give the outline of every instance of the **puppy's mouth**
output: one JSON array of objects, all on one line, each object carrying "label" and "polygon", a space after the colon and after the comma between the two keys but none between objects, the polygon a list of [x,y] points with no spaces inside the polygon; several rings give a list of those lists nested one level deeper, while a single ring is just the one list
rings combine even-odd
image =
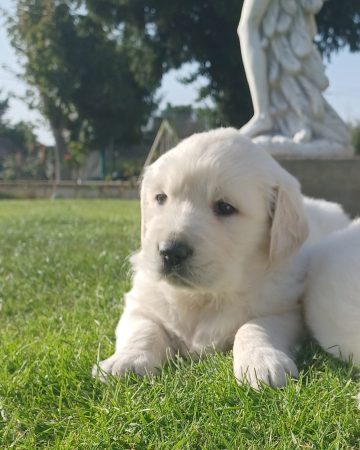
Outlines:
[{"label": "puppy's mouth", "polygon": [[178,267],[176,266],[170,269],[167,267],[163,265],[161,269],[161,277],[170,284],[175,286],[182,287],[193,288],[195,287],[194,283],[189,280],[188,276],[186,276],[184,269],[180,266]]}]

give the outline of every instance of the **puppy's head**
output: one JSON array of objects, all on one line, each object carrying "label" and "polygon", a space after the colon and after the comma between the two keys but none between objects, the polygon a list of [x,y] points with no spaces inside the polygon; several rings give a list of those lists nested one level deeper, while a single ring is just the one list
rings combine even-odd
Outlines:
[{"label": "puppy's head", "polygon": [[275,162],[271,157],[233,129],[221,129],[191,136],[160,158],[146,170],[141,189],[142,233],[142,248],[136,259],[135,268],[174,285],[211,292],[221,292],[241,289],[247,275],[259,265],[279,263],[294,253],[307,237],[307,227],[298,182]]}]

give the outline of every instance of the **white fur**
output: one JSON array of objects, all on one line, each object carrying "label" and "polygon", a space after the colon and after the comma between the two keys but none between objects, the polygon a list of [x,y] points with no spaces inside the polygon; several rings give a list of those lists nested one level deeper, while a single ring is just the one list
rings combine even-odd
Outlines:
[{"label": "white fur", "polygon": [[[169,356],[176,354],[197,356],[204,352],[229,350],[233,347],[235,376],[239,381],[246,380],[256,388],[259,380],[274,386],[283,386],[288,374],[296,376],[297,370],[290,351],[302,336],[302,322],[299,310],[299,299],[303,291],[305,268],[297,251],[309,233],[298,182],[267,154],[233,129],[220,129],[190,137],[156,161],[145,173],[141,193],[142,223],[142,243],[140,251],[132,258],[134,273],[132,290],[125,296],[126,306],[116,330],[116,351],[112,356],[95,367],[93,373],[103,379],[109,374],[120,375],[129,370],[141,374],[157,371],[166,361]],[[194,249],[185,274],[167,277],[161,275],[161,262],[158,249],[159,243],[170,239],[185,240]],[[213,203],[221,199],[234,206],[239,213],[228,217],[217,217],[213,211]],[[159,206],[154,197],[160,193],[166,193],[168,198],[165,204]],[[324,206],[313,204],[317,214]],[[319,228],[321,221],[313,219]]]},{"label": "white fur", "polygon": [[344,212],[341,206],[333,202],[305,197],[304,200],[304,204],[307,218],[309,223],[310,233],[306,243],[316,242],[322,237],[335,231],[344,228],[350,224],[350,219]]},{"label": "white fur", "polygon": [[305,308],[306,322],[313,335],[324,349],[331,354],[345,360],[352,358],[354,363],[360,364],[360,219],[353,222],[350,226],[331,235],[306,249],[309,258],[309,262],[305,302]]}]

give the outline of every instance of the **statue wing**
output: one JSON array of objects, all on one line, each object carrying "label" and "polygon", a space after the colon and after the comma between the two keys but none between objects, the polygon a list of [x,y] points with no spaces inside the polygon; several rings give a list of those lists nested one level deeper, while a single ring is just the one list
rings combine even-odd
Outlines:
[{"label": "statue wing", "polygon": [[348,142],[348,131],[346,126],[324,98],[322,93],[329,85],[325,72],[325,68],[320,55],[313,41],[316,33],[316,25],[314,16],[322,7],[324,0],[272,0],[263,18],[260,28],[264,50],[266,54],[268,70],[269,98],[275,131],[291,138],[302,140],[313,138],[334,140],[341,143]]}]

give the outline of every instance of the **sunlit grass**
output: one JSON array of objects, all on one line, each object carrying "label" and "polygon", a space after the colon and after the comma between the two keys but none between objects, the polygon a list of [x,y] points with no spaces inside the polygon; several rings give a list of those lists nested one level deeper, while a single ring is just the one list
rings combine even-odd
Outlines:
[{"label": "sunlit grass", "polygon": [[151,379],[131,376],[103,385],[90,378],[90,370],[99,352],[102,358],[111,354],[114,342],[114,328],[122,309],[122,296],[129,286],[128,264],[127,257],[139,244],[139,215],[137,202],[113,201],[62,201],[16,202],[2,201],[0,205],[0,417],[0,448],[31,449],[39,448],[60,449],[290,449],[360,449],[360,416],[354,400],[357,388],[354,370],[327,357],[314,344],[308,343],[299,356],[299,364],[302,369],[300,378],[281,390],[266,388],[260,393],[236,384],[232,374],[231,354],[208,357],[197,363],[177,359],[169,364],[158,377]]}]

